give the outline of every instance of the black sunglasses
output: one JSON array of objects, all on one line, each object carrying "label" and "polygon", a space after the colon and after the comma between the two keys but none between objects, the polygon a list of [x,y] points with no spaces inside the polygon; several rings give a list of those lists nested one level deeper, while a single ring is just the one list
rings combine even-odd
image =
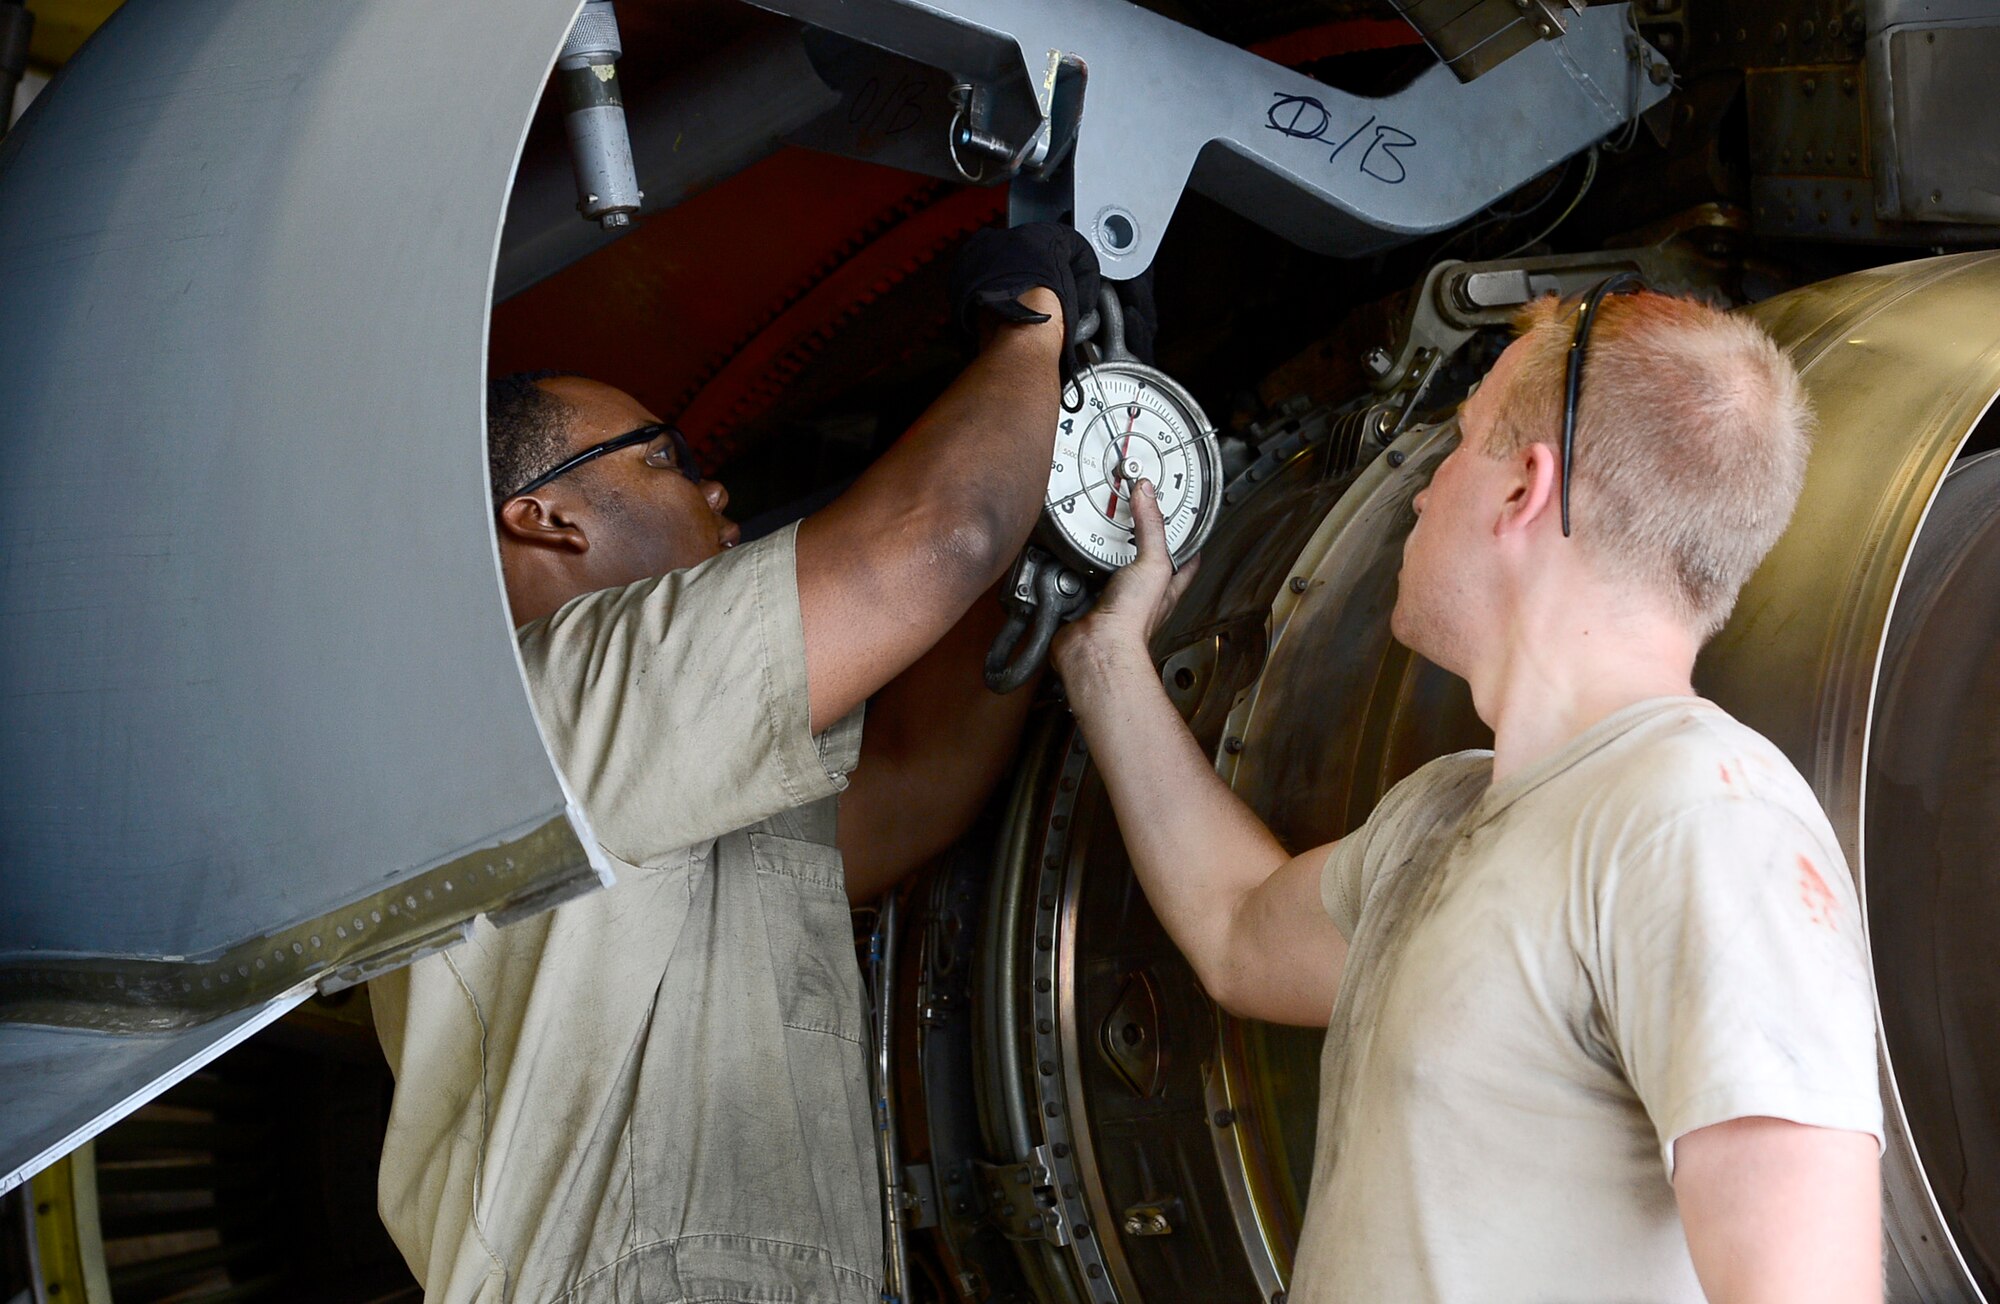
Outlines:
[{"label": "black sunglasses", "polygon": [[1576,328],[1567,356],[1561,450],[1561,524],[1564,537],[1571,536],[1570,498],[1575,430],[1589,336],[1598,311],[1604,299],[1616,293],[1641,291],[1646,288],[1643,278],[1636,272],[1621,272],[1606,278],[1587,292],[1580,309]]},{"label": "black sunglasses", "polygon": [[702,480],[702,473],[682,432],[670,423],[649,423],[583,450],[520,487],[500,497],[501,502],[532,492],[580,466],[613,452],[637,445],[652,442],[664,433],[668,440],[660,449],[647,455],[648,463],[664,469],[676,470],[698,485]]}]

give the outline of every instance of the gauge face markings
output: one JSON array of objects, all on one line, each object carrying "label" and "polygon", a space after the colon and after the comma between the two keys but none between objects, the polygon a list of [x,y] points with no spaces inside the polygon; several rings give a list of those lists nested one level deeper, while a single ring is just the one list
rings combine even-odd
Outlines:
[{"label": "gauge face markings", "polygon": [[1077,410],[1060,413],[1046,503],[1048,517],[1070,545],[1099,568],[1114,569],[1130,562],[1136,554],[1129,497],[1140,478],[1153,481],[1166,524],[1169,548],[1179,550],[1199,524],[1208,490],[1202,443],[1207,436],[1205,421],[1145,377],[1123,372],[1113,362],[1088,371],[1078,381],[1084,399]]}]

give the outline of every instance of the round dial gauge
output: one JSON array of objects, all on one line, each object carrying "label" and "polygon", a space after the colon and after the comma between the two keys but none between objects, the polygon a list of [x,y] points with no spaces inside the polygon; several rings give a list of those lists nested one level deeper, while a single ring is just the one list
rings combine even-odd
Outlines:
[{"label": "round dial gauge", "polygon": [[[1113,359],[1082,370],[1075,385],[1065,389],[1065,409],[1060,412],[1041,532],[1054,547],[1091,571],[1110,572],[1130,563],[1137,554],[1130,498],[1140,479],[1155,484],[1175,564],[1183,563],[1204,543],[1219,510],[1221,467],[1214,431],[1188,393],[1161,372],[1136,362]],[[1068,407],[1080,391],[1083,400],[1074,411]]]}]

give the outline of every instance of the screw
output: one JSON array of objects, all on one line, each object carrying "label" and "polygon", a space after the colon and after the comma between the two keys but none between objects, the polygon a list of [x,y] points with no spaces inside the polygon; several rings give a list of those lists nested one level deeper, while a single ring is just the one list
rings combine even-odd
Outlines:
[{"label": "screw", "polygon": [[1235,736],[1229,736],[1224,741],[1224,749],[1227,753],[1232,755],[1240,753],[1243,749],[1244,744],[1242,738]]},{"label": "screw", "polygon": [[1231,1127],[1237,1118],[1233,1110],[1226,1108],[1216,1111],[1213,1117],[1213,1122],[1216,1127],[1222,1128]]},{"label": "screw", "polygon": [[1807,19],[1800,24],[1800,35],[1803,40],[1811,41],[1817,36],[1817,28],[1813,20]]},{"label": "screw", "polygon": [[1806,76],[1801,83],[1801,88],[1803,93],[1808,96],[1812,95],[1816,92],[1818,84],[1817,78],[1813,76]]},{"label": "screw", "polygon": [[1388,451],[1387,458],[1388,464],[1393,468],[1401,467],[1406,460],[1406,454],[1401,450],[1393,450]]},{"label": "screw", "polygon": [[1302,576],[1295,576],[1289,582],[1289,587],[1294,594],[1303,594],[1308,589],[1308,580]]}]

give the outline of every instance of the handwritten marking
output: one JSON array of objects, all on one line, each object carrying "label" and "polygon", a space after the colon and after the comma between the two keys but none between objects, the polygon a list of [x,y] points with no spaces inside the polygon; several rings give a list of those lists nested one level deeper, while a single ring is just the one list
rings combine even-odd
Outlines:
[{"label": "handwritten marking", "polygon": [[[1362,172],[1388,184],[1401,184],[1408,176],[1407,168],[1402,158],[1394,152],[1399,148],[1415,147],[1417,138],[1394,127],[1377,126],[1373,142],[1363,156],[1360,166]],[[1394,171],[1393,177],[1389,172],[1392,167]]]},{"label": "handwritten marking", "polygon": [[[1403,129],[1380,123],[1373,114],[1333,146],[1327,161],[1332,164],[1372,127],[1373,133],[1356,164],[1357,172],[1389,185],[1402,184],[1409,176],[1408,160],[1399,152],[1417,147],[1417,138]],[[1266,128],[1292,139],[1327,141],[1334,124],[1332,111],[1314,96],[1273,92],[1273,102],[1266,111]]]},{"label": "handwritten marking", "polygon": [[847,114],[848,122],[863,135],[896,136],[911,130],[921,121],[924,114],[923,97],[930,86],[926,79],[903,75],[886,87],[878,77],[868,77],[857,92]]},{"label": "handwritten marking", "polygon": [[1275,102],[1267,111],[1267,127],[1294,138],[1321,139],[1330,124],[1330,113],[1322,102],[1313,97],[1275,93]]}]

